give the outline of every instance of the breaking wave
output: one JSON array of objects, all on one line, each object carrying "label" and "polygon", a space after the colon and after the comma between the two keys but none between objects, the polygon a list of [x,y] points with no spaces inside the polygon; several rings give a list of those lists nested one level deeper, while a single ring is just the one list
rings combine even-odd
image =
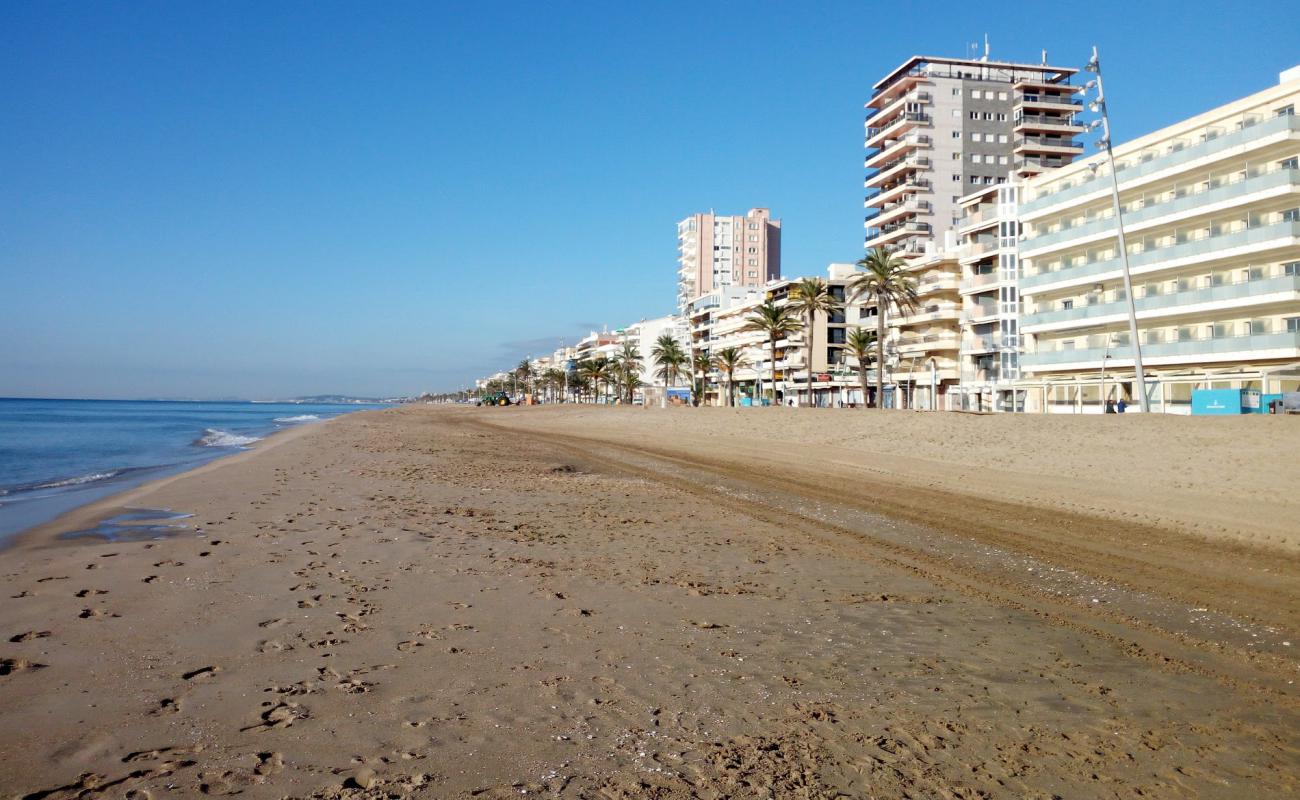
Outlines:
[{"label": "breaking wave", "polygon": [[318,421],[321,419],[318,415],[309,414],[288,417],[276,418],[273,420],[278,423],[303,423],[307,422]]},{"label": "breaking wave", "polygon": [[260,440],[260,437],[235,434],[217,429],[207,428],[201,437],[192,443],[197,446],[214,447],[240,447],[248,445]]}]

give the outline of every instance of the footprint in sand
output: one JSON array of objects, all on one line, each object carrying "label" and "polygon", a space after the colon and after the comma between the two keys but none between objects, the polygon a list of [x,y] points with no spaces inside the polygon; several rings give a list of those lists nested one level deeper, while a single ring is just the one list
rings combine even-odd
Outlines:
[{"label": "footprint in sand", "polygon": [[40,638],[45,638],[52,635],[50,631],[30,631],[13,636],[8,639],[12,643],[20,643],[29,641]]},{"label": "footprint in sand", "polygon": [[182,674],[183,679],[189,681],[210,678],[220,671],[220,667],[214,666],[205,666]]},{"label": "footprint in sand", "polygon": [[83,589],[75,592],[75,597],[82,598],[93,595],[103,595],[108,593],[107,590],[101,590]]},{"label": "footprint in sand", "polygon": [[29,671],[33,671],[45,668],[48,665],[31,662],[23,659],[0,658],[0,676],[5,676],[21,672]]},{"label": "footprint in sand", "polygon": [[117,618],[121,616],[117,613],[113,613],[101,608],[86,608],[79,613],[78,617],[82,619],[103,618]]}]

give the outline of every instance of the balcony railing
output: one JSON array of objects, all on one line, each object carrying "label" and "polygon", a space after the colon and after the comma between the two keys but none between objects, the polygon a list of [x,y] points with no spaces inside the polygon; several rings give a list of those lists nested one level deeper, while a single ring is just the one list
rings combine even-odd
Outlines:
[{"label": "balcony railing", "polygon": [[930,121],[930,115],[923,112],[906,112],[900,115],[887,125],[878,128],[872,127],[867,127],[867,137],[868,141],[878,138],[882,134],[887,132],[908,122],[917,123],[925,123]]},{"label": "balcony railing", "polygon": [[[1144,342],[1141,347],[1144,360],[1163,359],[1191,362],[1210,360],[1217,354],[1240,353],[1259,353],[1263,351],[1277,351],[1284,357],[1295,357],[1300,350],[1300,332],[1276,332],[1239,336],[1193,339],[1171,342]],[[1131,361],[1133,355],[1131,346],[1124,344],[1110,347],[1096,347],[1039,351],[1022,353],[1020,359],[1022,368],[1030,369],[1077,363],[1099,363],[1105,358]]]},{"label": "balcony railing", "polygon": [[[1263,297],[1279,293],[1300,293],[1300,276],[1283,275],[1271,277],[1135,298],[1134,305],[1138,313],[1182,306],[1190,306],[1235,300],[1252,297]],[[1020,323],[1025,328],[1062,322],[1087,321],[1102,317],[1126,315],[1128,306],[1124,300],[1104,303],[1082,304],[1070,309],[1057,309],[1031,313],[1022,316]]]},{"label": "balcony railing", "polygon": [[[1300,116],[1288,115],[1273,118],[1207,140],[1156,156],[1137,164],[1121,165],[1116,174],[1121,183],[1242,146],[1273,135],[1300,132]],[[1081,181],[1065,183],[1054,192],[1040,195],[1019,205],[1022,215],[1095,192],[1110,189],[1110,175],[1088,176]]]},{"label": "balcony railing", "polygon": [[[1284,186],[1300,188],[1300,169],[1278,169],[1260,175],[1162,202],[1156,202],[1133,211],[1125,212],[1123,217],[1127,232],[1140,223],[1166,216],[1218,204],[1254,193]],[[1114,234],[1114,218],[1108,217],[1093,220],[1071,227],[1023,239],[1020,246],[1022,254],[1047,247],[1061,245],[1073,240],[1105,233]]]},{"label": "balcony railing", "polygon": [[[1159,265],[1163,262],[1213,255],[1222,250],[1266,243],[1280,239],[1300,239],[1300,222],[1282,222],[1268,225],[1262,225],[1234,232],[1154,249],[1129,256],[1130,269],[1135,271]],[[1117,257],[1075,266],[1069,266],[1021,277],[1019,283],[1022,293],[1039,286],[1064,281],[1079,280],[1121,269],[1121,260]]]},{"label": "balcony railing", "polygon": [[970,276],[962,280],[960,289],[964,290],[970,290],[994,286],[1006,280],[1002,272],[1000,270],[989,273],[979,274]]},{"label": "balcony railing", "polygon": [[1060,116],[1045,114],[1019,114],[1014,119],[1014,126],[1018,127],[1022,126],[1072,128],[1082,130],[1084,126],[1075,120],[1072,115]]},{"label": "balcony railing", "polygon": [[1016,149],[1027,148],[1051,148],[1072,150],[1082,152],[1083,145],[1070,139],[1020,135],[1013,138]]}]

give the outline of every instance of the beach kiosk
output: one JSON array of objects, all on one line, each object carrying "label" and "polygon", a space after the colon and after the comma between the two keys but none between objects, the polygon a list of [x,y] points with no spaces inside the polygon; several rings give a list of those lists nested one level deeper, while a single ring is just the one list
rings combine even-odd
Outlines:
[{"label": "beach kiosk", "polygon": [[1197,389],[1192,392],[1192,415],[1232,415],[1262,413],[1261,392],[1255,389]]}]

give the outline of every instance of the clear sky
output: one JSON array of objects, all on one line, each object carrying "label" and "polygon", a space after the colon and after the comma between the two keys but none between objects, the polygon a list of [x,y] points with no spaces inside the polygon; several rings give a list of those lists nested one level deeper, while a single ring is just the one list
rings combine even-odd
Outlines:
[{"label": "clear sky", "polygon": [[1147,2],[1025,3],[558,2],[357,3],[0,2],[0,396],[168,397],[267,397],[322,393],[381,395],[448,389],[604,325],[614,327],[671,311],[675,289],[675,221],[698,210],[738,213],[762,205],[782,219],[785,274],[819,274],[829,262],[860,258],[863,233],[863,106],[874,80],[912,54],[961,56],[987,33],[996,60],[1029,59],[1080,67],[1093,43],[1100,45],[1117,142],[1272,85],[1280,70],[1300,63],[1300,5],[1290,2],[1223,3]]}]

